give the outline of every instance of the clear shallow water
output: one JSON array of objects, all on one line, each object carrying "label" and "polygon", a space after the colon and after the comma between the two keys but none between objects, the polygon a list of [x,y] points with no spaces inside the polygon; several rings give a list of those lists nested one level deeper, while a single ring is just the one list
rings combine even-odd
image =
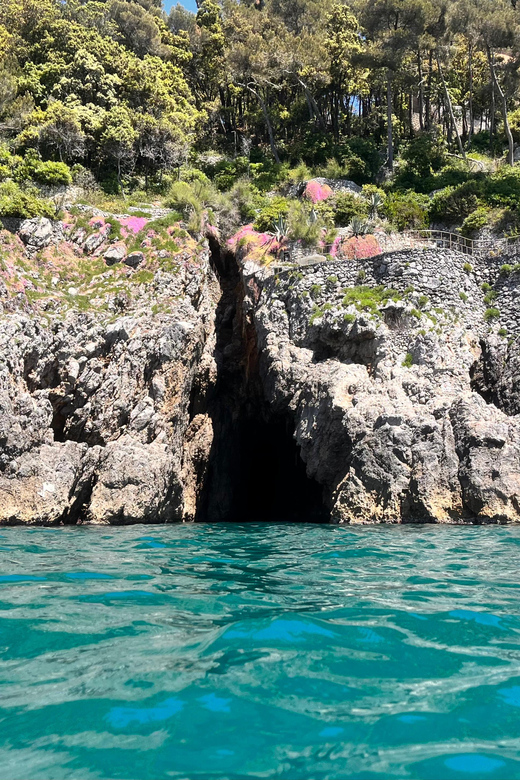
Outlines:
[{"label": "clear shallow water", "polygon": [[2,780],[75,778],[302,778],[520,778],[520,527],[407,527],[361,528],[259,524],[244,525],[45,529],[0,528],[0,773]]}]

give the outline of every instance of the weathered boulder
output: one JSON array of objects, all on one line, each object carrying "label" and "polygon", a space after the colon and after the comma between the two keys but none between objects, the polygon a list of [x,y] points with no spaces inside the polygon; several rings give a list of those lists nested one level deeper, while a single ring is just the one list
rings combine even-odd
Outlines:
[{"label": "weathered boulder", "polygon": [[97,232],[93,233],[86,238],[83,243],[83,249],[86,254],[91,254],[101,246],[108,238],[111,230],[110,224],[106,224]]},{"label": "weathered boulder", "polygon": [[53,241],[54,231],[53,223],[48,218],[42,217],[35,217],[26,220],[22,223],[19,229],[19,235],[29,251],[37,251],[47,246]]},{"label": "weathered boulder", "polygon": [[103,256],[107,265],[111,266],[116,264],[120,262],[125,258],[126,254],[126,247],[122,244],[114,244],[107,249]]},{"label": "weathered boulder", "polygon": [[144,256],[144,252],[136,251],[129,254],[124,258],[123,262],[131,268],[135,269],[144,262],[145,257]]}]

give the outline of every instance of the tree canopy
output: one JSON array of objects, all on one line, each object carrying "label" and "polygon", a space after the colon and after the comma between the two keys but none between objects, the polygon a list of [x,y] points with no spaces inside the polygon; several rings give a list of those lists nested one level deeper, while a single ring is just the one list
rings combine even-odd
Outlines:
[{"label": "tree canopy", "polygon": [[512,163],[519,119],[520,12],[512,0],[198,0],[196,15],[177,5],[167,16],[158,0],[3,0],[0,9],[0,138],[14,154],[36,153],[41,159],[89,168],[97,179],[120,189],[125,178],[138,175],[153,184],[193,153],[215,152],[233,159],[246,156],[249,166],[264,158],[275,163],[321,165],[334,158],[340,166],[349,160],[361,183],[373,180],[381,165],[392,170],[394,157],[423,133],[441,139],[451,153],[464,157],[470,148],[486,149]]}]

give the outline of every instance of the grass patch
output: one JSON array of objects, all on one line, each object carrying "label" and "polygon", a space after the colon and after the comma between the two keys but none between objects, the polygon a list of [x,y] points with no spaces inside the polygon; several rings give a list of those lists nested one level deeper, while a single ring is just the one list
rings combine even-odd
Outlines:
[{"label": "grass patch", "polygon": [[491,322],[491,321],[500,317],[500,312],[497,308],[493,307],[489,307],[486,311],[484,315],[484,320],[485,318],[486,322]]},{"label": "grass patch", "polygon": [[381,286],[373,287],[361,285],[351,288],[344,289],[343,307],[347,307],[354,304],[359,311],[368,311],[374,314],[378,314],[381,306],[386,304],[389,300],[398,301],[401,297],[397,290]]},{"label": "grass patch", "polygon": [[154,274],[152,271],[142,270],[137,272],[131,277],[130,281],[135,284],[148,284],[152,282],[154,278]]}]

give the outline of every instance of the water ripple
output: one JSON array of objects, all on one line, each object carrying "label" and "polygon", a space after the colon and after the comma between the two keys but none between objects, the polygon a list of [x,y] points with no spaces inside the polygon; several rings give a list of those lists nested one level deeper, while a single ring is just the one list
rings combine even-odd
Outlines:
[{"label": "water ripple", "polygon": [[1,780],[112,777],[145,780],[167,778],[329,778],[333,780],[389,778],[449,779],[520,778],[520,616],[518,566],[519,529],[510,527],[390,527],[368,528],[257,524],[239,525],[53,529],[5,528],[0,549]]}]

